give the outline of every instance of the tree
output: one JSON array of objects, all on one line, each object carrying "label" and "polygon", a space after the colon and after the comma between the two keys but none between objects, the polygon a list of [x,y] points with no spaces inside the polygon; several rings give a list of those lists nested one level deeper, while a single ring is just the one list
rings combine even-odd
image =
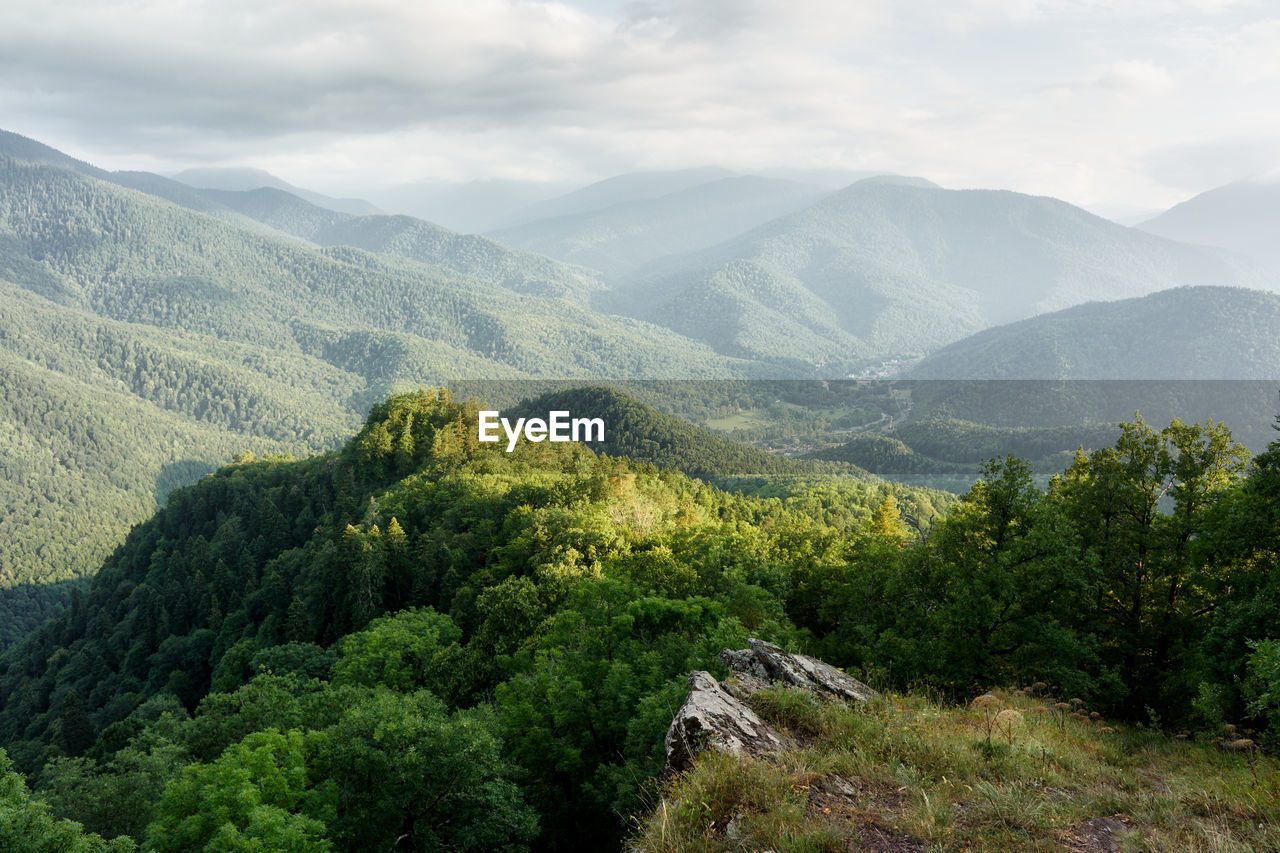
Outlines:
[{"label": "tree", "polygon": [[980,685],[1054,676],[1077,687],[1087,680],[1081,669],[1090,666],[1073,625],[1073,601],[1091,588],[1091,563],[1072,559],[1073,534],[1049,499],[1035,485],[1028,465],[1014,456],[985,463],[978,481],[936,530],[928,547],[911,554],[889,590],[899,610],[912,620],[894,627],[891,641],[913,658],[910,669],[961,690]]},{"label": "tree", "polygon": [[1186,669],[1186,658],[1202,629],[1203,617],[1216,607],[1211,574],[1194,556],[1194,545],[1213,516],[1213,508],[1239,480],[1249,456],[1222,424],[1186,425],[1175,419],[1165,430],[1155,430],[1140,419],[1124,424],[1116,446],[1079,455],[1055,487],[1064,512],[1080,534],[1079,560],[1096,562],[1099,572],[1095,612],[1104,661],[1115,668],[1128,693],[1123,708],[1132,716],[1161,703],[1161,694],[1177,690],[1194,693],[1194,684],[1180,684],[1168,674]]},{"label": "tree", "polygon": [[297,853],[328,853],[333,847],[325,835],[327,823],[334,815],[334,791],[331,783],[312,782],[306,762],[316,739],[297,730],[282,732],[271,729],[250,734],[210,764],[196,763],[185,768],[178,779],[167,785],[147,834],[147,849],[159,853],[192,853],[196,851],[243,851],[276,850]]},{"label": "tree", "polygon": [[79,756],[94,743],[96,733],[82,700],[76,691],[72,690],[65,695],[61,712],[56,723],[56,736],[58,744],[68,756]]},{"label": "tree", "polygon": [[365,630],[348,636],[341,642],[341,655],[333,668],[334,683],[371,687],[383,686],[396,691],[409,692],[426,687],[435,689],[447,673],[442,664],[452,658],[444,654],[461,640],[461,632],[449,617],[428,607],[408,610],[374,620]]},{"label": "tree", "polygon": [[137,847],[131,839],[123,837],[108,842],[96,835],[85,833],[80,825],[71,821],[55,819],[46,803],[32,799],[21,776],[12,771],[12,763],[4,751],[0,749],[0,849],[8,853],[133,853]]},{"label": "tree", "polygon": [[334,781],[337,789],[336,816],[331,825],[331,837],[344,849],[357,849],[515,853],[526,849],[537,828],[536,816],[524,803],[519,789],[510,781],[511,767],[506,763],[492,716],[483,709],[447,713],[442,702],[425,690],[403,695],[380,687],[348,710],[330,730],[317,765],[319,777]]}]

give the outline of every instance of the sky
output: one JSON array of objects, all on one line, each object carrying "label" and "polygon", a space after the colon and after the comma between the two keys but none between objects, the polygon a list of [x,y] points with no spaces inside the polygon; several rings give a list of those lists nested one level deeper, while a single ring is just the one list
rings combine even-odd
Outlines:
[{"label": "sky", "polygon": [[33,137],[100,166],[171,172],[190,166],[244,165],[264,168],[300,186],[346,195],[418,180],[586,181],[630,171],[720,165],[736,170],[841,169],[921,175],[947,187],[1006,188],[1114,210],[1162,208],[1232,179],[1275,175],[1280,167],[1280,3],[1223,0],[952,0],[927,4],[905,0],[577,0],[568,3],[527,0],[173,0],[8,0],[0,5],[0,127]]}]

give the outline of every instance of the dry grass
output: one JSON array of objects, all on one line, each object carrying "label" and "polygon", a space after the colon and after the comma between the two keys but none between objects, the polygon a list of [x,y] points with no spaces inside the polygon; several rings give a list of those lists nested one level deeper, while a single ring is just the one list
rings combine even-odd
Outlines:
[{"label": "dry grass", "polygon": [[1280,851],[1280,763],[1254,749],[1229,752],[1216,743],[1174,739],[1051,707],[1053,702],[1030,692],[996,691],[974,707],[955,707],[917,696],[892,696],[858,709],[817,701],[809,692],[779,688],[760,692],[751,701],[757,713],[802,743],[802,749],[766,760],[744,761],[711,754],[669,784],[663,804],[642,819],[630,847],[645,852],[774,850],[779,851],[1051,851]]}]

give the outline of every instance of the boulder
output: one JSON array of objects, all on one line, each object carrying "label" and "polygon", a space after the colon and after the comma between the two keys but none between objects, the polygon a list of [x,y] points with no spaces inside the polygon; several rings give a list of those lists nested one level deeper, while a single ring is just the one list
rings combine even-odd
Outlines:
[{"label": "boulder", "polygon": [[707,749],[713,749],[740,757],[752,757],[786,748],[787,743],[778,732],[762,720],[749,708],[723,688],[709,672],[695,671],[689,675],[690,692],[669,728],[665,738],[668,774],[689,768],[695,755]]},{"label": "boulder", "polygon": [[742,650],[724,649],[718,657],[731,671],[731,680],[736,680],[738,686],[735,692],[743,698],[763,683],[779,683],[787,686],[803,688],[831,695],[843,700],[866,702],[878,696],[876,691],[823,661],[804,655],[788,653],[771,643],[752,638],[748,642],[749,648]]}]

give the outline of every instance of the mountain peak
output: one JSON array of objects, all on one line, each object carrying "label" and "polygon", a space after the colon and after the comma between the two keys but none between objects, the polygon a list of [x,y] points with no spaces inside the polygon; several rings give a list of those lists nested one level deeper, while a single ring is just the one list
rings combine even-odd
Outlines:
[{"label": "mountain peak", "polygon": [[197,167],[181,171],[172,176],[174,180],[199,189],[227,191],[247,191],[265,188],[284,191],[329,210],[356,215],[368,215],[380,212],[376,206],[362,199],[336,198],[295,186],[265,170],[249,167]]},{"label": "mountain peak", "polygon": [[901,175],[878,175],[857,181],[852,186],[899,186],[929,189],[943,189],[940,185],[922,177]]}]

